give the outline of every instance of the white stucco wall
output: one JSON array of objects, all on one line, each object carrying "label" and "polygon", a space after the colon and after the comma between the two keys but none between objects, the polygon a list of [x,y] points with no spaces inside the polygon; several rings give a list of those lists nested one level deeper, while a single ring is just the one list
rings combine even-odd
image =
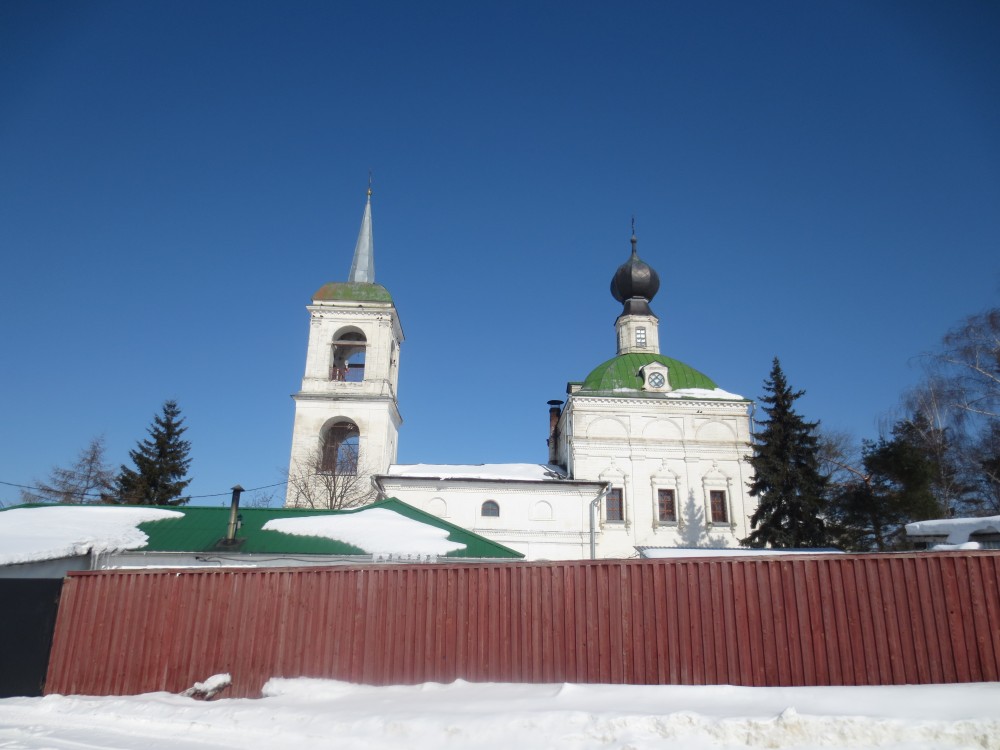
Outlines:
[{"label": "white stucco wall", "polygon": [[[748,402],[654,398],[613,398],[572,395],[560,419],[559,456],[576,480],[602,480],[624,489],[625,522],[608,521],[602,507],[600,549],[601,556],[632,556],[636,545],[733,547],[747,534],[748,519],[756,504],[746,494],[749,475],[750,436]],[[657,489],[674,489],[677,507],[677,523],[660,523],[657,502]],[[728,504],[728,522],[712,523],[709,501],[711,490],[725,490]]]},{"label": "white stucco wall", "polygon": [[[401,423],[396,394],[402,333],[394,306],[390,303],[352,301],[316,302],[308,307],[310,314],[310,330],[304,375],[300,391],[295,395],[295,414],[289,467],[292,472],[300,471],[314,463],[324,430],[337,421],[351,421],[359,427],[359,472],[367,474],[383,472],[396,460],[399,427]],[[359,383],[330,380],[333,341],[346,331],[363,333],[366,341],[364,380]],[[285,498],[287,505],[294,504],[291,485]],[[366,481],[358,488],[368,490]]]},{"label": "white stucco wall", "polygon": [[[601,489],[600,483],[580,483],[554,480],[531,482],[509,480],[429,479],[424,477],[384,476],[379,479],[387,496],[394,497],[523,553],[531,560],[585,559],[589,557],[589,525],[587,514],[591,502]],[[482,516],[482,505],[493,500],[499,507],[499,517]],[[406,467],[392,467],[403,472]]]}]

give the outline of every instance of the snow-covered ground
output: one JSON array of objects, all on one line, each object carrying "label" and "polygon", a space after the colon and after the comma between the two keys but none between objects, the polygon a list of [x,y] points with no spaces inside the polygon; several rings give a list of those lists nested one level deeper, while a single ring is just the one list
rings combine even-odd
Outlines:
[{"label": "snow-covered ground", "polygon": [[12,698],[0,700],[0,748],[28,750],[186,750],[318,748],[381,750],[437,750],[444,748],[479,750],[539,749],[744,748],[892,748],[899,750],[942,748],[1000,748],[1000,683],[933,686],[827,688],[745,688],[731,687],[477,684],[463,682],[377,688],[323,680],[270,680],[263,699],[218,699],[208,703],[162,692],[132,697],[78,697]]}]

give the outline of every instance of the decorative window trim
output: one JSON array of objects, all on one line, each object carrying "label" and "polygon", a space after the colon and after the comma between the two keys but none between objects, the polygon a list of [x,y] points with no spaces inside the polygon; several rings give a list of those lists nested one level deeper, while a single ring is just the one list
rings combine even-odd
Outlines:
[{"label": "decorative window trim", "polygon": [[[706,527],[715,528],[728,527],[735,532],[736,526],[733,510],[732,478],[720,470],[714,461],[712,469],[704,475],[702,480],[703,490],[703,509]],[[725,503],[726,521],[713,521],[711,495],[712,491],[721,491],[725,493]]]},{"label": "decorative window trim", "polygon": [[[682,495],[680,487],[681,483],[679,474],[664,467],[661,462],[661,469],[650,476],[652,507],[652,525],[654,529],[661,526],[680,529],[684,526],[683,514],[680,502]],[[675,521],[660,521],[659,504],[659,490],[668,490],[674,492],[675,516]]]},{"label": "decorative window trim", "polygon": [[[603,509],[600,515],[600,523],[602,527],[606,524],[610,524],[614,528],[629,528],[631,524],[631,515],[628,510],[630,489],[629,480],[621,469],[616,465],[612,456],[611,465],[599,474],[600,481],[606,482],[612,487],[601,503]],[[622,520],[608,520],[608,496],[615,490],[621,491]]]},{"label": "decorative window trim", "polygon": [[652,362],[640,368],[640,373],[643,380],[642,387],[644,391],[653,392],[669,392],[672,390],[669,379],[669,367],[659,362]]},{"label": "decorative window trim", "polygon": [[[675,489],[671,488],[657,488],[655,494],[654,499],[656,503],[655,514],[655,525],[660,526],[678,526],[678,512],[677,493]],[[672,506],[672,518],[663,518],[663,511],[664,499],[669,492],[669,499]]]}]

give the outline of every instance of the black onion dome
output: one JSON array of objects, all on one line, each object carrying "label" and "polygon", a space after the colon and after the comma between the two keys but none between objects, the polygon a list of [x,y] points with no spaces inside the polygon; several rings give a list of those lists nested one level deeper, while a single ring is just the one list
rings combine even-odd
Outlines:
[{"label": "black onion dome", "polygon": [[624,304],[623,314],[638,314],[653,315],[647,303],[658,293],[660,283],[658,275],[655,270],[638,257],[636,247],[637,241],[634,234],[631,239],[632,247],[632,253],[630,259],[619,267],[613,277],[610,287],[613,297],[618,301]]}]

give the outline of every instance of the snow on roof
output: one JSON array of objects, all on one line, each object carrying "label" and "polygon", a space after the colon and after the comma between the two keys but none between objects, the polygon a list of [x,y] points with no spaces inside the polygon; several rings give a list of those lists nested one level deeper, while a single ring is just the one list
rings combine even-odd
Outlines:
[{"label": "snow on roof", "polygon": [[480,464],[476,465],[406,464],[390,465],[387,475],[441,479],[469,479],[519,481],[554,481],[566,479],[566,473],[556,465],[512,463],[510,464]]},{"label": "snow on roof", "polygon": [[843,554],[840,550],[832,549],[808,549],[732,548],[695,548],[673,547],[636,547],[642,558],[671,558],[737,556],[765,556],[804,554]]},{"label": "snow on roof", "polygon": [[946,542],[950,544],[961,544],[969,541],[969,536],[977,532],[1000,533],[1000,515],[988,517],[976,518],[957,518],[932,520],[909,523],[905,528],[908,536],[938,536],[947,535]]},{"label": "snow on roof", "polygon": [[964,542],[966,543],[954,544],[936,544],[931,547],[931,551],[945,551],[968,550],[976,550],[981,549],[981,545],[976,542]]},{"label": "snow on roof", "polygon": [[146,546],[148,536],[136,527],[141,523],[182,516],[181,512],[142,507],[46,506],[27,508],[16,508],[0,513],[0,564],[6,565],[41,561],[101,552],[136,549]]},{"label": "snow on roof", "polygon": [[664,394],[669,398],[696,398],[745,401],[746,400],[743,396],[731,393],[719,388],[712,389],[692,388],[685,388],[671,391]]},{"label": "snow on roof", "polygon": [[413,520],[391,510],[383,508],[373,508],[346,514],[274,519],[264,524],[263,529],[296,535],[322,537],[350,544],[374,555],[444,555],[452,551],[465,549],[467,545],[449,540],[447,530]]}]

